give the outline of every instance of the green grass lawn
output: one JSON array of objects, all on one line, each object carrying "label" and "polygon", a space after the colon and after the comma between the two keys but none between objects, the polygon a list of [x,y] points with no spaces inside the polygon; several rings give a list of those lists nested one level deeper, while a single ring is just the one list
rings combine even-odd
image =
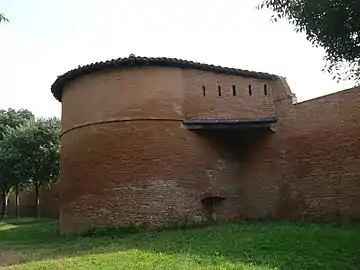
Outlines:
[{"label": "green grass lawn", "polygon": [[8,220],[0,223],[0,269],[151,269],[242,269],[246,270],[255,269],[261,270],[276,269],[310,270],[315,269],[360,269],[360,224],[337,225],[288,223],[270,223],[266,222],[219,225],[211,227],[193,229],[156,232],[145,232],[123,235],[88,237],[58,237],[56,233],[57,229],[57,222],[48,220],[36,221],[29,219],[23,219],[19,222]]}]

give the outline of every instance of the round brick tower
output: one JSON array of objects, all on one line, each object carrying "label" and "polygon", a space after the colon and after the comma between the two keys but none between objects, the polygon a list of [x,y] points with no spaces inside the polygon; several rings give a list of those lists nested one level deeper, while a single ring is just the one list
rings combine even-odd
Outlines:
[{"label": "round brick tower", "polygon": [[[61,170],[60,177],[60,234],[79,233],[94,227],[109,227],[130,225],[153,226],[165,225],[189,217],[193,220],[199,219],[204,210],[201,200],[205,197],[215,197],[219,201],[224,198],[221,189],[227,186],[226,179],[236,179],[236,170],[232,170],[230,163],[223,162],[218,151],[206,140],[199,139],[199,135],[187,129],[182,122],[186,117],[185,107],[186,99],[184,69],[193,66],[205,70],[214,67],[208,66],[196,66],[196,63],[164,58],[142,58],[132,56],[128,58],[93,64],[73,70],[59,77],[52,86],[52,93],[62,104]],[[224,179],[221,184],[215,182],[218,178]]]}]

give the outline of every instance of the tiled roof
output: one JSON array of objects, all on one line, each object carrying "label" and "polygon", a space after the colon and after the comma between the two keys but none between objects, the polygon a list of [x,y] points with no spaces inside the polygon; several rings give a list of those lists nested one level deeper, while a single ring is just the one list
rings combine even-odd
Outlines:
[{"label": "tiled roof", "polygon": [[63,87],[72,80],[87,74],[107,69],[119,68],[123,68],[135,66],[152,66],[175,67],[186,69],[193,69],[233,75],[263,79],[275,79],[279,76],[271,74],[238,69],[218,66],[206,64],[190,61],[173,58],[169,58],[159,57],[155,58],[151,57],[142,57],[131,55],[127,58],[120,58],[102,62],[98,62],[83,66],[79,66],[78,68],[71,70],[58,77],[51,87],[51,90],[55,98],[59,101],[61,101]]}]

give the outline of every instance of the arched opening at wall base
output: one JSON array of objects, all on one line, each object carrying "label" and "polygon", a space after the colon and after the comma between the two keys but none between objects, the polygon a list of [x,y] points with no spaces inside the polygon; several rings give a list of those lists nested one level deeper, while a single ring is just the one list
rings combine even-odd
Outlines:
[{"label": "arched opening at wall base", "polygon": [[207,222],[209,222],[213,223],[217,221],[218,211],[218,209],[219,207],[226,198],[225,197],[213,195],[214,196],[209,196],[202,199],[201,202],[203,209],[205,213],[205,217]]}]

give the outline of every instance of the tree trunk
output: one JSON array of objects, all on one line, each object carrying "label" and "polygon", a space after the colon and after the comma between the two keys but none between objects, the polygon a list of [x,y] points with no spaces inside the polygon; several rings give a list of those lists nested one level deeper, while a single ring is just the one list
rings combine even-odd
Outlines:
[{"label": "tree trunk", "polygon": [[16,216],[19,221],[20,216],[20,212],[19,197],[19,187],[17,184],[15,187],[15,191],[16,207]]},{"label": "tree trunk", "polygon": [[40,216],[40,202],[39,198],[40,194],[39,195],[40,191],[40,183],[37,181],[35,181],[35,194],[36,200],[35,204],[36,208],[36,218],[39,218]]},{"label": "tree trunk", "polygon": [[1,209],[0,218],[3,219],[5,217],[7,217],[7,194],[6,192],[2,192],[1,195]]}]

